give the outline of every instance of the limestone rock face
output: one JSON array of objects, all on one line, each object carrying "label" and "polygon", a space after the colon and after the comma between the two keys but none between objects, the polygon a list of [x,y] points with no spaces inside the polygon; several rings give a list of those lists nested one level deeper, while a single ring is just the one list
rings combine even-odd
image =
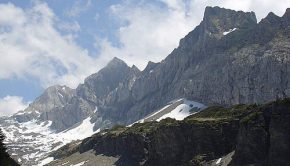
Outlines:
[{"label": "limestone rock face", "polygon": [[[97,73],[90,76],[75,90],[69,90],[61,93],[64,97],[59,96],[58,89],[50,88],[27,109],[32,110],[40,110],[40,119],[53,121],[53,126],[60,130],[64,129],[78,122],[88,116],[92,116],[92,120],[95,124],[95,129],[111,127],[115,124],[129,124],[140,119],[171,101],[178,98],[185,98],[208,105],[216,104],[223,105],[229,105],[243,103],[260,103],[290,96],[290,16],[289,8],[283,16],[279,17],[272,13],[258,23],[253,12],[235,11],[217,7],[207,7],[202,22],[192,31],[181,40],[179,46],[160,63],[149,62],[145,70],[141,71],[135,66],[129,67],[122,60],[115,58],[104,68]],[[25,118],[18,118],[21,122],[33,117],[26,116]]]},{"label": "limestone rock face", "polygon": [[58,108],[64,107],[75,95],[75,90],[65,86],[56,85],[50,87],[46,89],[42,95],[35,99],[35,101],[30,104],[29,105],[25,110],[14,115],[13,114],[13,118],[17,119],[17,121],[21,122],[25,122],[30,120],[39,118],[42,113],[50,112],[51,111]]},{"label": "limestone rock face", "polygon": [[149,71],[147,67],[136,80],[132,88],[132,95],[135,103],[127,111],[127,124],[140,118],[165,104],[173,99],[183,97],[209,105],[214,104],[230,105],[241,103],[261,103],[279,98],[283,98],[290,95],[289,83],[290,75],[289,65],[290,57],[289,37],[290,31],[288,24],[287,11],[283,17],[279,17],[271,13],[259,23],[257,23],[254,12],[247,13],[214,7],[207,7],[205,13],[203,21],[192,31],[185,38],[181,39],[179,47],[173,50],[171,54],[164,60],[160,63],[154,66],[148,64]]}]

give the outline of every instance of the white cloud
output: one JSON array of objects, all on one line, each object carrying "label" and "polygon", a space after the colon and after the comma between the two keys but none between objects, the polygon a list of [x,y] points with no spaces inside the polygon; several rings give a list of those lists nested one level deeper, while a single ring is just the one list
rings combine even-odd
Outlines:
[{"label": "white cloud", "polygon": [[97,60],[90,57],[87,50],[80,47],[74,42],[74,37],[70,34],[66,36],[62,36],[55,28],[56,21],[56,17],[49,7],[44,3],[36,3],[32,9],[26,10],[17,7],[12,4],[0,4],[0,9],[1,13],[0,18],[0,54],[1,58],[0,65],[0,79],[7,79],[13,77],[27,79],[25,78],[33,77],[38,78],[43,87],[46,87],[55,84],[65,84],[72,87],[76,87],[84,78],[98,69],[104,64],[100,63],[96,63]]},{"label": "white cloud", "polygon": [[196,24],[196,18],[186,16],[186,11],[184,8],[184,4],[180,1],[172,2],[167,4],[167,8],[163,8],[142,2],[138,4],[127,1],[120,5],[115,5],[110,8],[113,16],[117,17],[120,22],[123,22],[123,26],[119,28],[118,35],[121,44],[121,48],[114,47],[106,40],[102,42],[98,41],[102,49],[102,56],[110,55],[112,57],[117,56],[125,60],[128,64],[132,65],[134,64],[143,69],[149,60],[156,62],[160,61],[168,55],[178,44],[180,39],[186,35]]},{"label": "white cloud", "polygon": [[21,110],[23,110],[27,107],[29,103],[24,102],[22,97],[16,96],[7,96],[3,98],[0,98],[0,116],[8,116],[13,114]]}]

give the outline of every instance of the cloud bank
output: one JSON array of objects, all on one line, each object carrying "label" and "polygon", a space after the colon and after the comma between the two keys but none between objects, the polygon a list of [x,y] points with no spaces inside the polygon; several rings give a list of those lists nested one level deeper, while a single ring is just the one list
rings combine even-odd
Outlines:
[{"label": "cloud bank", "polygon": [[46,87],[57,83],[62,84],[66,84],[74,88],[83,78],[97,69],[96,60],[90,57],[87,50],[79,47],[75,42],[71,35],[63,36],[55,29],[55,16],[51,9],[44,3],[36,3],[32,9],[24,10],[12,4],[1,4],[0,9],[1,13],[0,18],[0,54],[1,58],[0,65],[0,79],[18,78],[27,79],[36,77],[43,87]]},{"label": "cloud bank", "polygon": [[23,110],[27,107],[29,103],[24,102],[22,97],[16,96],[7,96],[1,99],[0,97],[0,116],[9,116],[21,110]]}]

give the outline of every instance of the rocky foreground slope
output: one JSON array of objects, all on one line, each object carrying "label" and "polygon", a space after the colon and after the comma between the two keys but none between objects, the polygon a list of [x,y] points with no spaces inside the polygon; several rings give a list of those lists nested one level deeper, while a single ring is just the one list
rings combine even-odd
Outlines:
[{"label": "rocky foreground slope", "polygon": [[179,165],[230,165],[237,166],[252,165],[261,166],[269,165],[274,166],[289,165],[290,143],[289,141],[290,137],[290,98],[261,105],[237,105],[230,107],[224,107],[216,106],[210,107],[181,121],[177,121],[172,119],[166,119],[159,122],[148,122],[135,124],[131,127],[117,126],[109,130],[105,130],[86,139],[81,142],[69,144],[50,155],[60,159],[47,165],[68,165],[81,163],[85,166],[97,164],[98,165],[153,165],[170,165],[174,166]]}]

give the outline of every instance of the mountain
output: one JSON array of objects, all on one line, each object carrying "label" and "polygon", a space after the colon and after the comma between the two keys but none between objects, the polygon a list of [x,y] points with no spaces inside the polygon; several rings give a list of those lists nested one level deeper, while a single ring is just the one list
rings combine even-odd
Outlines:
[{"label": "mountain", "polygon": [[[182,98],[186,101],[197,102],[207,106],[216,105],[228,106],[235,104],[241,104],[262,103],[290,96],[289,80],[290,42],[290,9],[288,9],[282,17],[278,17],[274,13],[270,13],[258,23],[253,12],[235,11],[217,7],[207,7],[202,21],[198,26],[181,40],[178,47],[171,52],[165,59],[158,63],[150,62],[142,72],[135,66],[130,67],[124,62],[117,58],[112,59],[104,68],[88,77],[75,89],[57,85],[49,88],[23,111],[17,113],[11,117],[0,119],[0,125],[8,136],[8,152],[18,154],[13,157],[20,160],[24,163],[29,165],[37,163],[50,152],[71,141],[84,138],[95,132],[109,128],[117,124],[128,125],[140,120],[158,119],[164,116],[177,118],[183,113],[187,116],[191,114],[188,110],[179,112],[175,109],[163,111],[158,118],[152,115],[168,105],[174,101]],[[80,138],[75,132],[85,128],[89,129]],[[24,145],[28,150],[22,150]],[[33,142],[31,145],[27,141]],[[37,145],[38,149],[33,148]]]},{"label": "mountain", "polygon": [[59,160],[57,160],[47,165],[61,165],[65,163],[71,165],[82,163],[85,165],[94,165],[94,163],[101,163],[105,166],[114,165],[128,165],[132,166],[143,165],[166,165],[170,166],[183,165],[194,166],[201,165],[205,166],[216,165],[231,165],[235,166],[256,165],[288,165],[289,161],[290,145],[289,141],[290,137],[289,131],[290,119],[290,98],[260,105],[245,105],[241,104],[226,108],[219,106],[213,106],[188,117],[182,121],[177,121],[169,118],[156,122],[137,123],[130,127],[120,126],[95,134],[79,143],[69,144],[50,155]]},{"label": "mountain", "polygon": [[[105,103],[98,106],[99,114],[97,121],[107,121],[124,124],[129,124],[149,114],[153,111],[165,105],[172,100],[183,97],[193,101],[197,101],[209,105],[217,104],[224,105],[229,105],[243,103],[262,103],[280,98],[283,98],[290,95],[289,86],[289,51],[289,8],[281,18],[271,13],[257,24],[254,12],[241,12],[215,7],[207,7],[202,22],[191,32],[181,40],[179,46],[164,60],[156,64],[149,62],[145,70],[140,73],[129,90],[129,95],[122,96],[122,101],[115,100],[107,100]],[[118,89],[114,94],[120,93],[123,89]]]}]

